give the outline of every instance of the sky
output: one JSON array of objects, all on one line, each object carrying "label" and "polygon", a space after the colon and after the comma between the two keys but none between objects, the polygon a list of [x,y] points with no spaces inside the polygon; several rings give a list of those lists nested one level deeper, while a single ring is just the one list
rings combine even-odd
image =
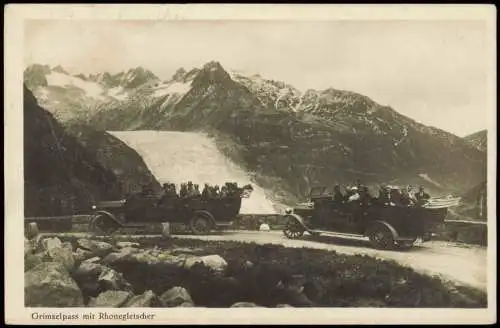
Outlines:
[{"label": "sky", "polygon": [[397,111],[418,121],[463,136],[486,128],[491,108],[491,89],[488,84],[494,71],[491,60],[495,45],[490,42],[492,32],[483,21],[308,21],[139,21],[31,20],[25,24],[25,65],[35,63],[61,66],[74,73],[117,72],[140,66],[151,70],[162,79],[169,79],[178,68],[182,67],[188,70],[213,60],[219,61],[226,70],[237,70],[288,83],[302,90],[333,88],[352,91],[368,96],[380,104],[390,106]]}]

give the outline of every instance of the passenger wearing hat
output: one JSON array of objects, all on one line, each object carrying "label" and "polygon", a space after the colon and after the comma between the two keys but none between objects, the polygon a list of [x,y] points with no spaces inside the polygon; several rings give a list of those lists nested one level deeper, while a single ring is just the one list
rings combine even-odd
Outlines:
[{"label": "passenger wearing hat", "polygon": [[426,194],[424,187],[421,185],[420,184],[418,193],[414,194],[416,195],[414,196],[417,202],[417,205],[422,205],[426,203],[430,198],[430,196],[427,192]]},{"label": "passenger wearing hat", "polygon": [[350,190],[351,192],[349,197],[348,198],[347,202],[349,203],[353,201],[358,201],[360,198],[360,196],[358,188],[355,186],[353,186]]}]

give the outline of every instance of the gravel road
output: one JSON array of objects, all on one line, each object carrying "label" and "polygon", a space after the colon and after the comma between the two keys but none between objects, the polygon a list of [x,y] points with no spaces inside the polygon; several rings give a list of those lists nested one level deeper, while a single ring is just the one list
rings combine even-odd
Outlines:
[{"label": "gravel road", "polygon": [[[261,244],[271,243],[291,247],[303,247],[326,250],[350,255],[361,254],[387,260],[393,260],[402,265],[410,267],[420,272],[432,275],[438,275],[443,279],[485,290],[487,286],[487,250],[483,247],[438,241],[430,241],[403,251],[387,251],[373,249],[364,238],[360,238],[331,235],[317,236],[304,235],[300,240],[289,240],[279,231],[225,231],[215,235],[200,236],[188,235],[175,235],[175,238],[186,238],[208,240],[251,242]],[[113,238],[126,240],[144,238],[158,238],[158,235],[117,235]],[[72,235],[78,237],[89,237],[90,233],[48,233],[47,235]]]}]

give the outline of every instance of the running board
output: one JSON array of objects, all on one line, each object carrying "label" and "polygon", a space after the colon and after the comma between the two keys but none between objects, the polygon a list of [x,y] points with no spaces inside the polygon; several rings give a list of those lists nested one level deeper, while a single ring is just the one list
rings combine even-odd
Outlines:
[{"label": "running board", "polygon": [[363,235],[359,234],[354,234],[346,233],[336,232],[321,230],[307,230],[310,234],[315,235],[325,234],[330,235],[338,235],[348,237],[355,237],[359,238],[360,237],[364,237]]},{"label": "running board", "polygon": [[[306,232],[308,232],[312,235],[318,236],[319,234],[338,236],[346,237],[359,238],[367,238],[367,237],[361,234],[354,234],[348,233],[336,232],[321,230],[309,230]],[[400,237],[395,240],[397,241],[411,241],[415,238],[407,237]]]}]

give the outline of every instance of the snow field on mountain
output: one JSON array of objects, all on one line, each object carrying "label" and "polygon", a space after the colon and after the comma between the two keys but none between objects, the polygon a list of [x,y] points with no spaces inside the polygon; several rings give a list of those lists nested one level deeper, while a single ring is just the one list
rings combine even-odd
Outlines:
[{"label": "snow field on mountain", "polygon": [[52,72],[46,76],[47,82],[49,86],[58,86],[60,87],[73,86],[83,90],[87,96],[92,97],[98,99],[104,99],[101,94],[104,92],[104,88],[97,83],[83,80],[79,78],[65,74],[54,72]]},{"label": "snow field on mountain", "polygon": [[255,188],[250,198],[243,200],[240,214],[276,214],[272,201],[267,198],[265,190],[251,181],[247,173],[219,152],[214,141],[204,134],[191,132],[157,131],[108,131],[113,135],[120,139],[142,156],[143,160],[160,183],[172,182],[176,184],[178,191],[181,183],[191,181],[195,184],[199,184],[202,191],[204,183],[221,186],[226,182],[237,182],[240,186],[250,183]]},{"label": "snow field on mountain", "polygon": [[159,87],[155,89],[154,90],[153,96],[156,97],[160,97],[169,94],[177,93],[178,94],[184,94],[188,92],[191,88],[191,83],[184,83],[174,82],[170,84],[167,84],[169,85]]}]

